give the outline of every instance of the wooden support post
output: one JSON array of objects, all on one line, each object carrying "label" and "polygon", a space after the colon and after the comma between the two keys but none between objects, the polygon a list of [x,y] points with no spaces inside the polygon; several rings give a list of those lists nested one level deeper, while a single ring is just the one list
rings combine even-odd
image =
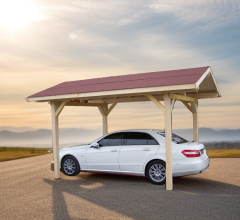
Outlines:
[{"label": "wooden support post", "polygon": [[168,93],[166,93],[162,96],[164,97],[165,115],[165,140],[166,158],[166,190],[172,190],[173,188],[172,166],[172,131],[171,114],[172,110],[170,94]]},{"label": "wooden support post", "polygon": [[104,135],[108,134],[108,118],[107,114],[108,110],[108,106],[104,106],[106,107],[98,107],[100,112],[101,112],[102,116],[103,128],[103,135]]},{"label": "wooden support post", "polygon": [[52,143],[53,147],[54,163],[54,171],[55,179],[60,179],[60,171],[59,154],[59,136],[58,119],[58,115],[56,118],[55,115],[57,108],[57,106],[55,102],[51,102],[51,109],[52,127]]},{"label": "wooden support post", "polygon": [[198,127],[198,103],[192,102],[191,103],[192,110],[193,116],[193,135],[194,133],[193,137],[194,135],[193,139],[194,137],[194,142],[199,142],[199,138]]}]

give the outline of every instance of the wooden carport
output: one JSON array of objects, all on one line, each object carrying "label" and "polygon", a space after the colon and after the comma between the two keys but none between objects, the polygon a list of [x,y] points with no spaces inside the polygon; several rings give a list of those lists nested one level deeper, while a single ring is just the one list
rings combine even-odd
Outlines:
[{"label": "wooden carport", "polygon": [[[193,121],[194,141],[198,143],[198,99],[213,98],[221,96],[212,72],[211,67],[205,67],[186,69],[146,73],[127,75],[100,78],[85,80],[66,82],[57,85],[25,98],[29,102],[33,101],[38,102],[48,102],[51,104],[52,126],[52,135],[54,158],[54,174],[56,179],[60,179],[59,148],[59,138],[58,117],[65,106],[74,106],[97,107],[102,114],[103,126],[103,135],[108,134],[108,116],[117,103],[138,102],[152,101],[164,114],[165,130],[166,160],[166,189],[171,191],[173,187],[172,180],[172,112],[176,100],[181,101],[193,115]],[[165,101],[163,105],[160,101]]]}]

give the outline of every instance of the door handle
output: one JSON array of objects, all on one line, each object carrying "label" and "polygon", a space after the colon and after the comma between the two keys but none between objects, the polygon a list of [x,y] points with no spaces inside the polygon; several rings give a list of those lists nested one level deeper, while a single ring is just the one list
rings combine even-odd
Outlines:
[{"label": "door handle", "polygon": [[152,149],[148,148],[144,148],[143,151],[150,151]]},{"label": "door handle", "polygon": [[118,150],[117,149],[113,149],[113,150],[110,151],[112,152],[117,152]]}]

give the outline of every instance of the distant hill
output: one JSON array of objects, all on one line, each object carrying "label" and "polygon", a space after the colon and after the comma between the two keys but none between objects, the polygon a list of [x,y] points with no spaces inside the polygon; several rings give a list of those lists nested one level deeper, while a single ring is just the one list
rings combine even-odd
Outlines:
[{"label": "distant hill", "polygon": [[[52,141],[52,131],[49,129],[37,129],[39,130],[29,131],[19,132],[15,132],[4,130],[0,131],[0,144],[6,144],[31,143],[41,144],[46,143],[51,143]],[[102,135],[101,129],[95,129],[89,130],[91,129],[73,128],[62,128],[64,129],[60,129],[59,134],[60,143],[70,143],[77,142],[75,143],[89,142],[94,140]]]},{"label": "distant hill", "polygon": [[[27,144],[25,143],[34,144],[32,143],[39,144],[51,144],[52,140],[52,131],[49,129],[42,129],[19,132],[22,129],[16,128],[17,131],[13,132],[14,131],[2,130],[0,132],[0,144]],[[60,130],[60,144],[67,143],[83,143],[90,142],[94,140],[102,135],[102,129],[94,129],[72,128],[64,128]],[[199,138],[201,142],[209,142],[214,141],[212,142],[227,141],[240,141],[240,129],[226,129],[216,130],[209,128],[199,128]],[[193,133],[192,129],[176,129],[172,132],[183,137],[191,142],[193,139]],[[24,127],[25,129],[28,127]]]},{"label": "distant hill", "polygon": [[7,131],[16,132],[21,132],[30,131],[34,131],[38,129],[26,126],[20,127],[6,126],[0,126],[0,131],[7,130]]},{"label": "distant hill", "polygon": [[[217,130],[209,128],[199,128],[199,141],[204,142],[209,142],[214,141],[212,142],[225,141],[240,141],[240,129],[225,129]],[[193,130],[191,129],[174,129],[173,132],[174,133],[190,141],[194,140],[193,139]]]}]

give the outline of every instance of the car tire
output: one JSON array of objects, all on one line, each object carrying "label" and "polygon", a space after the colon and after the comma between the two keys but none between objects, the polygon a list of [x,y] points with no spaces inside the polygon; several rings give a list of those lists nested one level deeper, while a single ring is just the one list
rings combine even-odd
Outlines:
[{"label": "car tire", "polygon": [[165,184],[166,180],[166,167],[165,162],[158,160],[151,162],[147,167],[146,171],[146,175],[149,181],[154,184],[158,185],[162,185]]},{"label": "car tire", "polygon": [[80,166],[76,158],[72,156],[67,156],[65,157],[64,157],[61,163],[61,167],[62,171],[65,175],[71,176],[75,176],[79,174],[80,172]]}]

